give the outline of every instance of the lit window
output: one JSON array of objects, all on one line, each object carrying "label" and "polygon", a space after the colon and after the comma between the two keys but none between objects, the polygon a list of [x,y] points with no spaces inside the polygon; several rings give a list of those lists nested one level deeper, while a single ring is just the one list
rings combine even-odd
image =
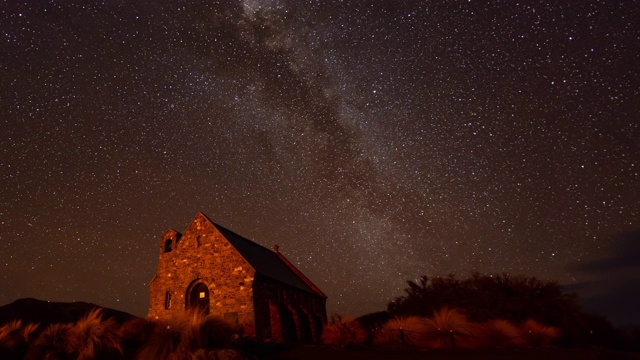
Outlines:
[{"label": "lit window", "polygon": [[199,295],[200,298],[205,298],[205,292],[200,292]]}]

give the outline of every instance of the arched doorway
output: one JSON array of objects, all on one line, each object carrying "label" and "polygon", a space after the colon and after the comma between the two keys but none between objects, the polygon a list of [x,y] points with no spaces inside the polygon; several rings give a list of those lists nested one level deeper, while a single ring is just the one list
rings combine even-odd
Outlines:
[{"label": "arched doorway", "polygon": [[194,285],[191,289],[187,295],[188,302],[187,307],[188,310],[194,310],[198,309],[208,316],[210,307],[209,306],[210,299],[208,286],[201,282]]}]

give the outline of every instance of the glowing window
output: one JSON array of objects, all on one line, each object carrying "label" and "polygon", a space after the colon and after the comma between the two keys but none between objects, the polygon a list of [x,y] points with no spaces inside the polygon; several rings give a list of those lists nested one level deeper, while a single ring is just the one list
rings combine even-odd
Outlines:
[{"label": "glowing window", "polygon": [[205,292],[200,292],[199,295],[200,298],[205,298]]}]

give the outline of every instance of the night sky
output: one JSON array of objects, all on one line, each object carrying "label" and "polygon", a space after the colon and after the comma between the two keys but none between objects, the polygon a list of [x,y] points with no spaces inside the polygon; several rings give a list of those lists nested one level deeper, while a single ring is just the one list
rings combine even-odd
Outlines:
[{"label": "night sky", "polygon": [[161,235],[170,227],[182,232],[200,210],[217,223],[269,248],[278,243],[282,252],[328,295],[328,312],[356,315],[385,309],[387,302],[402,294],[406,279],[451,274],[464,278],[473,272],[523,274],[555,280],[594,299],[617,292],[597,285],[619,280],[640,285],[640,1],[254,1],[8,1],[0,5],[0,306],[25,296],[54,301],[87,301],[145,316],[148,306],[148,286],[156,271]]}]

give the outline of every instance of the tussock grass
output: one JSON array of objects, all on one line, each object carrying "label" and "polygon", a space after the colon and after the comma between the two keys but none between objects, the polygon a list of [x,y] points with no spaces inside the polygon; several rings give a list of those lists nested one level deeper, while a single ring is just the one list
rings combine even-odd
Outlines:
[{"label": "tussock grass", "polygon": [[174,316],[166,321],[150,321],[151,326],[146,336],[146,340],[136,355],[136,359],[189,359],[193,356],[201,356],[210,352],[210,350],[226,347],[231,345],[236,329],[225,321],[216,317],[198,312],[191,312]]},{"label": "tussock grass", "polygon": [[189,355],[188,347],[184,343],[187,341],[184,336],[186,332],[183,323],[174,321],[167,322],[153,321],[151,332],[147,336],[146,340],[136,355],[136,359],[142,360],[147,359],[187,359]]},{"label": "tussock grass", "polygon": [[117,330],[118,335],[121,339],[121,345],[124,353],[129,354],[134,353],[146,342],[148,335],[152,333],[156,325],[154,322],[141,318],[134,318],[123,323]]},{"label": "tussock grass", "polygon": [[[72,325],[65,323],[55,323],[49,325],[35,340],[29,350],[27,357],[35,359],[37,358],[48,359],[63,359],[68,358],[68,352],[67,340],[69,331]],[[29,356],[30,353],[33,356]]]},{"label": "tussock grass", "polygon": [[499,319],[493,319],[481,324],[477,324],[475,336],[472,340],[475,348],[505,348],[525,345],[521,330],[521,329],[507,320]]},{"label": "tussock grass", "polygon": [[460,310],[444,307],[434,313],[432,317],[427,319],[427,328],[425,336],[425,342],[424,346],[430,348],[454,348],[459,347],[466,348],[473,347],[473,340],[476,330],[476,325],[469,321],[467,317]]},{"label": "tussock grass", "polygon": [[545,347],[549,346],[551,342],[560,336],[560,330],[556,327],[544,325],[533,319],[528,319],[520,328],[523,340],[526,345],[536,347]]},{"label": "tussock grass", "polygon": [[31,342],[35,332],[40,325],[32,323],[23,324],[21,320],[14,320],[0,327],[0,358],[22,358],[26,353],[30,342]]},{"label": "tussock grass", "polygon": [[95,359],[97,353],[122,353],[121,338],[117,330],[118,326],[113,318],[102,319],[102,308],[95,308],[74,324],[67,330],[67,353],[79,360]]},{"label": "tussock grass", "polygon": [[122,354],[121,339],[116,322],[112,319],[102,319],[102,308],[95,308],[75,323],[57,323],[51,324],[32,342],[27,358],[33,358],[89,360],[110,354],[114,356]]},{"label": "tussock grass", "polygon": [[359,321],[349,318],[343,318],[340,316],[334,315],[330,324],[328,324],[324,329],[321,337],[323,344],[334,346],[341,348],[352,345],[362,344],[366,341],[367,335],[366,331],[361,325]]},{"label": "tussock grass", "polygon": [[227,322],[217,317],[211,316],[206,316],[199,326],[200,346],[207,349],[219,349],[231,347],[233,339],[237,336],[238,330],[233,326]]},{"label": "tussock grass", "polygon": [[238,359],[242,357],[237,352],[229,349],[217,350],[231,347],[238,330],[223,320],[213,316],[206,316],[200,312],[192,312],[172,317],[167,321],[153,321],[137,318],[128,321],[119,326],[113,318],[103,318],[102,308],[96,308],[74,323],[56,323],[48,325],[35,337],[38,324],[24,324],[19,320],[0,326],[0,359],[72,359],[76,360],[132,358],[139,359]]},{"label": "tussock grass", "polygon": [[2,347],[11,349],[16,347],[23,343],[28,343],[32,335],[38,327],[38,324],[31,323],[23,324],[21,320],[14,320],[0,327],[0,346]]},{"label": "tussock grass", "polygon": [[408,345],[422,347],[424,342],[424,336],[428,330],[427,319],[423,317],[411,316],[406,317],[400,317],[391,319],[375,332],[374,337],[374,344],[379,345],[396,347]]},{"label": "tussock grass", "polygon": [[437,311],[429,318],[411,316],[391,319],[374,333],[374,345],[391,347],[410,346],[422,348],[502,348],[528,346],[537,347],[549,346],[552,341],[558,339],[561,332],[556,327],[544,325],[532,319],[527,320],[523,325],[517,326],[506,320],[494,319],[481,323],[473,323],[460,310],[444,307]]}]

